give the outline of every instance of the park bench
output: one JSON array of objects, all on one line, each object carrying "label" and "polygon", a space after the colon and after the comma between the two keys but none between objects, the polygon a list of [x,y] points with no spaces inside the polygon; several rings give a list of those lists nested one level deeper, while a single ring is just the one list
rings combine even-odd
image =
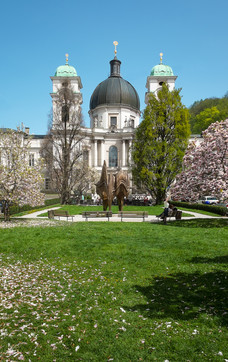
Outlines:
[{"label": "park bench", "polygon": [[178,208],[174,208],[174,209],[169,210],[168,216],[170,220],[173,216],[176,220],[181,220],[182,216],[182,211],[177,209]]},{"label": "park bench", "polygon": [[110,211],[87,211],[82,213],[82,217],[86,218],[86,221],[88,221],[88,218],[107,217],[108,219],[109,222],[109,218],[112,217],[112,212]]},{"label": "park bench", "polygon": [[48,218],[51,219],[55,219],[53,218],[58,217],[60,221],[61,216],[62,217],[63,217],[67,218],[67,222],[69,217],[70,218],[71,218],[73,222],[73,216],[69,214],[67,210],[49,210],[48,213]]},{"label": "park bench", "polygon": [[148,212],[144,211],[122,211],[118,213],[118,216],[121,217],[121,221],[123,221],[124,218],[142,218],[144,222],[145,220],[145,218],[148,217]]},{"label": "park bench", "polygon": [[166,223],[168,217],[170,221],[173,216],[176,220],[181,220],[182,216],[182,211],[177,209],[178,208],[173,208],[175,209],[169,209],[168,216],[166,217],[157,216],[157,218],[161,218],[166,225]]}]

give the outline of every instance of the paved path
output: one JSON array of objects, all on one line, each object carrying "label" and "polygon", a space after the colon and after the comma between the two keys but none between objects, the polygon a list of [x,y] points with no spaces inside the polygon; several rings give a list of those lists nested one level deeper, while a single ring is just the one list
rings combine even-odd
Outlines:
[{"label": "paved path", "polygon": [[[53,208],[43,209],[43,210],[28,214],[27,214],[19,217],[22,218],[28,219],[32,218],[30,219],[37,218],[38,216],[39,215],[49,212],[47,211],[49,210],[56,210],[60,208],[61,207],[51,207]],[[46,219],[49,217],[39,217],[41,219]]]},{"label": "paved path", "polygon": [[[197,218],[208,219],[213,218],[217,218],[216,216],[212,216],[201,214],[194,212],[187,211],[185,212],[193,216],[183,217],[182,216],[182,220],[187,220]],[[51,208],[39,211],[22,216],[19,218],[29,219],[33,219],[38,217],[38,215],[45,213],[49,210],[56,210],[60,208],[61,207],[55,207]],[[85,217],[83,219],[81,215],[76,215],[73,217],[73,221],[72,219],[67,220],[70,222],[80,222],[85,221]],[[149,215],[145,220],[148,222],[156,222],[160,221],[162,224],[162,220],[160,220],[154,215]],[[142,219],[132,218],[127,218],[122,222],[143,222]],[[111,221],[109,222],[117,222],[121,221],[121,218],[116,215],[118,214],[114,214],[109,220]],[[89,221],[108,221],[108,219],[106,218],[90,218]],[[167,218],[167,221],[171,220],[172,221],[176,220],[174,219],[176,218]],[[48,219],[48,217],[40,217],[37,219]],[[66,220],[66,218],[62,216],[61,220]],[[217,217],[221,218],[220,216]]]}]

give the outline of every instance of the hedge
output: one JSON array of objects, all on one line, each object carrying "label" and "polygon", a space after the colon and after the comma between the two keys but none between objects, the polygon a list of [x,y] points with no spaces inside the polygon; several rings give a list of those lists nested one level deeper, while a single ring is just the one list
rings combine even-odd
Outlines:
[{"label": "hedge", "polygon": [[219,215],[226,216],[228,213],[228,211],[226,207],[213,205],[203,204],[194,203],[194,204],[189,203],[185,202],[171,201],[172,205],[183,208],[194,209],[206,211],[214,213]]},{"label": "hedge", "polygon": [[39,209],[44,207],[47,206],[54,205],[60,203],[60,198],[56,198],[54,199],[49,199],[45,200],[45,201],[44,205],[41,205],[33,207],[29,205],[24,205],[20,207],[21,206],[15,205],[11,206],[10,209],[10,215],[11,215],[26,211]]}]

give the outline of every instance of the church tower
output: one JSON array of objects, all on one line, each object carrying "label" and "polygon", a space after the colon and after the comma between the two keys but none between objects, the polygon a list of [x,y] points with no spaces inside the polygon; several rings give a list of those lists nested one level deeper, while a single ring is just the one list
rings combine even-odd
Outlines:
[{"label": "church tower", "polygon": [[163,53],[160,53],[160,64],[157,65],[152,68],[150,76],[147,77],[147,81],[146,85],[147,91],[145,97],[145,102],[147,105],[148,101],[148,97],[149,93],[153,93],[155,94],[161,89],[162,85],[164,82],[169,86],[169,90],[172,91],[175,87],[175,82],[177,78],[177,76],[175,76],[171,67],[167,65],[163,64]]},{"label": "church tower", "polygon": [[54,76],[50,77],[52,81],[53,90],[51,94],[52,99],[53,111],[53,126],[57,120],[56,121],[57,113],[57,109],[58,91],[63,87],[68,87],[73,90],[74,98],[74,108],[71,112],[76,112],[80,109],[79,108],[83,101],[82,100],[82,95],[80,91],[82,87],[81,79],[80,78],[77,74],[76,69],[68,64],[68,54],[66,54],[66,61],[65,65],[62,65],[57,68]]}]

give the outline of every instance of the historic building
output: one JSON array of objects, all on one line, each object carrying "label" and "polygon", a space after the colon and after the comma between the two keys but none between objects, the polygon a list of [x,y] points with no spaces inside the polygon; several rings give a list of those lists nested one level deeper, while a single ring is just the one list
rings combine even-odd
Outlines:
[{"label": "historic building", "polygon": [[[110,62],[110,76],[99,84],[92,93],[90,101],[90,108],[89,112],[90,120],[90,128],[84,128],[85,139],[83,156],[88,160],[89,166],[96,168],[100,173],[105,159],[109,171],[115,172],[121,168],[126,171],[129,171],[130,159],[131,156],[130,151],[135,130],[139,124],[140,120],[140,102],[138,94],[134,87],[126,80],[121,75],[121,61],[117,59],[116,52],[116,44],[114,41],[115,49],[115,56]],[[51,76],[52,85],[53,121],[53,128],[55,123],[57,91],[65,84],[69,84],[73,90],[75,99],[74,105],[76,112],[84,100],[81,92],[82,86],[81,78],[77,74],[76,69],[68,63],[68,55],[66,55],[66,64],[62,65],[57,68],[54,76]],[[147,91],[145,97],[145,103],[147,103],[149,93],[155,93],[161,88],[163,81],[169,85],[170,90],[174,90],[176,77],[170,67],[163,64],[162,59],[163,54],[161,52],[160,57],[160,64],[153,67],[150,74],[147,78],[146,85]],[[34,162],[39,156],[39,150],[44,136],[35,135],[32,141],[31,148],[31,162]],[[49,185],[48,175],[45,181],[45,188],[48,189]]]}]

